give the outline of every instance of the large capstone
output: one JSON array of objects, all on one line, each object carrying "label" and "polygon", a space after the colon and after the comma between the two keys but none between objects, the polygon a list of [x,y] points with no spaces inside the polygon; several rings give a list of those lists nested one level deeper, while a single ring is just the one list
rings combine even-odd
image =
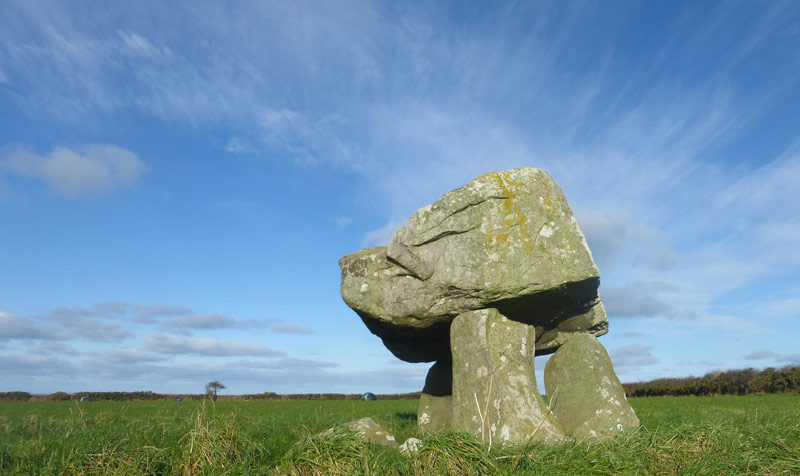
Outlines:
[{"label": "large capstone", "polygon": [[490,172],[443,196],[440,200],[417,211],[393,237],[388,247],[369,248],[341,258],[342,295],[346,303],[357,312],[369,329],[381,338],[388,349],[401,359],[412,362],[450,360],[448,331],[450,322],[457,316],[468,311],[493,307],[511,319],[536,327],[536,354],[551,353],[575,334],[586,333],[601,335],[607,332],[607,317],[598,297],[599,273],[582,233],[562,192],[546,172],[532,167],[501,172]]},{"label": "large capstone", "polygon": [[626,429],[638,427],[640,422],[627,400],[622,386],[613,369],[612,363],[604,347],[595,337],[585,334],[576,336],[561,346],[549,360],[546,365],[544,378],[547,391],[551,398],[552,410],[566,434],[576,439],[597,438],[609,437]]},{"label": "large capstone", "polygon": [[357,312],[369,330],[380,337],[387,348],[400,359],[411,362],[449,360],[449,326],[452,318],[448,313],[453,309],[469,310],[478,306],[479,302],[466,296],[446,296],[440,288],[417,278],[387,258],[386,247],[366,248],[339,260],[342,271],[341,293],[346,303]]},{"label": "large capstone", "polygon": [[474,434],[486,443],[524,445],[531,441],[543,441],[552,442],[562,440],[563,434],[553,416],[547,412],[544,401],[538,390],[534,370],[534,354],[535,330],[533,326],[507,319],[495,309],[485,309],[464,313],[453,321],[451,329],[451,341],[453,361],[453,378],[452,427]]}]

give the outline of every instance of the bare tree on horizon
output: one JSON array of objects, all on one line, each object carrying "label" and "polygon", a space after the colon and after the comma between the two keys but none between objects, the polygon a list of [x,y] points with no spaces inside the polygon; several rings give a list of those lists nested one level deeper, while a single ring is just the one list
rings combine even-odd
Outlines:
[{"label": "bare tree on horizon", "polygon": [[205,388],[205,393],[216,402],[218,390],[225,389],[225,385],[218,381],[212,381],[207,384]]}]

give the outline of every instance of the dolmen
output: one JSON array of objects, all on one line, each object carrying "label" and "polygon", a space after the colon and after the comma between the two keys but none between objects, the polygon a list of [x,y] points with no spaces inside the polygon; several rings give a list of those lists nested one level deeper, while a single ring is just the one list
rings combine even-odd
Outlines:
[{"label": "dolmen", "polygon": [[[534,442],[559,442],[566,438],[585,439],[605,438],[640,424],[630,405],[605,349],[596,338],[609,332],[607,315],[598,294],[601,275],[563,192],[546,172],[531,167],[484,174],[415,212],[385,247],[366,248],[340,259],[342,298],[395,356],[407,362],[434,362],[426,378],[419,405],[418,426],[422,434],[454,429],[470,432],[488,444],[525,445]],[[534,356],[554,353],[544,371],[549,403],[540,395],[535,377]]]}]

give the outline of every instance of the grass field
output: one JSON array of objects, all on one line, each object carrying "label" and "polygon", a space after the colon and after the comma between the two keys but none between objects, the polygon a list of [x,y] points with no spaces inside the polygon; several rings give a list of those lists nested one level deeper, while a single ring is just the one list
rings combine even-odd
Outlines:
[{"label": "grass field", "polygon": [[624,474],[707,474],[800,475],[800,394],[730,397],[653,397],[630,399],[644,427],[599,445],[571,443],[555,446],[532,445],[524,451],[487,448],[468,435],[452,433],[423,438],[424,445],[418,454],[407,457],[392,449],[371,446],[349,437],[326,441],[313,436],[326,428],[369,415],[389,429],[400,442],[415,434],[416,401],[284,401],[154,402],[0,402],[0,475],[196,475],[365,474],[451,475],[460,474]]}]

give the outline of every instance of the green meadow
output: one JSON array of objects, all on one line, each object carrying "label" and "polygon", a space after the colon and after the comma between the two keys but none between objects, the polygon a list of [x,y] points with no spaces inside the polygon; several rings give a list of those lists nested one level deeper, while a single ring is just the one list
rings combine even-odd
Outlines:
[{"label": "green meadow", "polygon": [[[416,434],[416,400],[344,401],[92,402],[0,402],[0,473],[4,475],[293,475],[368,474],[413,475],[524,474],[536,475],[609,474],[619,475],[704,474],[800,475],[800,394],[712,397],[658,397],[630,399],[644,426],[606,442],[591,444],[573,442],[555,446],[532,445],[526,448],[490,448],[468,435],[453,432],[427,437]],[[323,439],[315,436],[326,428],[369,415],[392,432],[400,443],[411,436],[420,437],[424,444],[418,453],[407,457],[392,449],[370,445],[340,433],[339,438]]]}]

